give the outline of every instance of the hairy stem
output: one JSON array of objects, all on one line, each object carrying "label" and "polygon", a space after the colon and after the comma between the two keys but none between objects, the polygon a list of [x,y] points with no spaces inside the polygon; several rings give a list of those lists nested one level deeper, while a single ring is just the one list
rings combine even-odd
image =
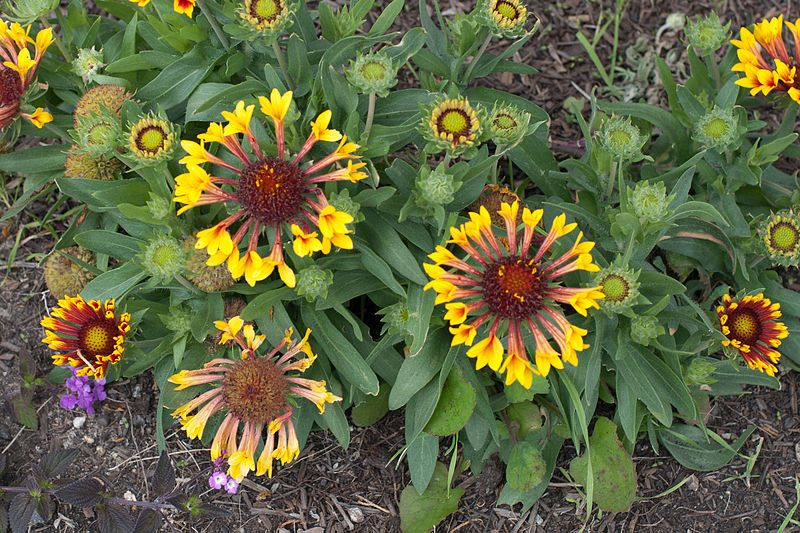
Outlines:
[{"label": "hairy stem", "polygon": [[370,92],[369,95],[368,107],[368,111],[363,136],[363,143],[365,144],[368,142],[373,123],[376,101],[377,97],[375,92]]}]

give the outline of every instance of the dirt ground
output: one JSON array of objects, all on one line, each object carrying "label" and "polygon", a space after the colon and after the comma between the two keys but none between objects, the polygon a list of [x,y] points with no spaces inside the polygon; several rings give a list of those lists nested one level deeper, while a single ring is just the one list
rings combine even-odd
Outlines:
[{"label": "dirt ground", "polygon": [[[83,427],[75,427],[76,414],[58,408],[56,386],[39,386],[34,397],[40,424],[39,431],[24,430],[9,414],[8,401],[19,389],[19,360],[24,353],[32,353],[42,375],[50,368],[49,355],[40,341],[42,334],[38,322],[54,302],[44,287],[39,261],[54,243],[48,231],[23,230],[17,255],[11,265],[6,264],[18,230],[47,211],[50,206],[41,202],[0,231],[0,376],[0,450],[8,453],[10,471],[24,476],[43,453],[67,446],[80,448],[81,455],[66,476],[98,475],[108,480],[117,496],[152,497],[152,489],[145,480],[159,458],[154,441],[156,398],[152,381],[147,375],[108,386],[109,397],[96,415],[87,417]],[[727,398],[714,404],[707,425],[730,440],[752,425],[758,427],[731,465],[715,473],[697,473],[684,469],[668,456],[656,456],[644,441],[635,452],[640,498],[630,512],[596,517],[585,527],[592,531],[725,531],[775,531],[796,501],[795,482],[800,461],[800,418],[797,398],[798,374],[785,375],[781,392],[755,389],[738,398]],[[166,531],[180,531],[390,532],[399,530],[398,503],[401,490],[410,482],[406,468],[389,462],[402,442],[402,416],[394,413],[372,428],[354,429],[351,447],[343,451],[329,434],[315,433],[300,458],[262,485],[249,480],[237,496],[225,496],[203,489],[209,470],[208,451],[190,445],[172,429],[167,431],[169,449],[181,483],[199,488],[205,499],[228,511],[228,518],[191,524],[176,514],[166,514]],[[601,15],[613,13],[613,1],[553,0],[533,4],[532,12],[541,19],[543,31],[519,52],[518,60],[534,65],[541,73],[535,76],[501,75],[484,82],[528,97],[551,113],[551,139],[568,147],[574,145],[580,134],[562,107],[567,97],[579,98],[599,84],[591,64],[574,35],[579,26],[590,34]],[[467,489],[456,514],[446,519],[437,530],[471,532],[563,532],[581,529],[586,511],[579,493],[558,470],[547,493],[529,512],[520,515],[519,508],[494,507],[504,477],[501,466],[489,464],[481,476],[461,475],[455,483]],[[664,30],[654,39],[670,13],[681,12],[691,16],[714,8],[736,28],[754,18],[779,14],[800,15],[791,2],[764,0],[629,0],[621,28],[620,52],[623,68],[635,73],[650,50],[666,58],[679,72],[685,58],[679,32]],[[633,97],[657,103],[662,95],[654,75],[645,68],[636,77],[622,72],[619,79]],[[59,507],[59,523],[33,526],[32,531],[89,531],[95,518],[73,508]],[[416,21],[416,2],[410,2],[397,25],[408,28]],[[600,42],[600,57],[607,58],[611,49],[610,34]],[[573,454],[565,447],[559,465],[565,469]],[[748,478],[747,457],[755,454],[760,442],[761,447]],[[656,497],[679,484],[679,488],[662,497]],[[453,11],[466,6],[451,1]]]}]

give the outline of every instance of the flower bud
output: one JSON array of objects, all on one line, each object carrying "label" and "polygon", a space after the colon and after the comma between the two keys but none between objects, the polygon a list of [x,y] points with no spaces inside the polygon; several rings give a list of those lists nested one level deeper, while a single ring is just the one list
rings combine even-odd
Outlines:
[{"label": "flower bud", "polygon": [[689,45],[693,47],[700,55],[708,55],[713,53],[728,42],[731,21],[723,25],[716,13],[712,12],[704,17],[699,17],[694,20],[688,20],[685,31],[685,34]]},{"label": "flower bud", "polygon": [[149,212],[152,217],[157,220],[165,220],[171,217],[174,212],[173,204],[167,199],[152,192],[150,194],[150,198],[146,203]]},{"label": "flower bud", "polygon": [[637,301],[639,294],[638,272],[612,265],[599,271],[595,276],[595,285],[599,286],[605,297],[599,301],[601,308],[612,313],[618,313],[630,309]]},{"label": "flower bud", "polygon": [[266,44],[271,44],[293,23],[294,2],[290,0],[244,0],[238,10],[240,26],[248,33],[251,38],[260,38],[266,40]]},{"label": "flower bud", "polygon": [[162,234],[156,236],[146,243],[145,248],[140,257],[143,268],[153,279],[157,283],[165,284],[171,282],[177,274],[184,273],[186,260],[186,251],[181,243],[169,235]]},{"label": "flower bud", "polygon": [[631,320],[631,339],[638,344],[645,346],[649,346],[651,342],[666,332],[665,328],[661,325],[657,317],[648,315],[635,315]]},{"label": "flower bud", "polygon": [[95,276],[95,275],[72,260],[68,255],[86,263],[91,263],[94,259],[93,252],[77,246],[73,246],[55,252],[48,257],[44,265],[44,272],[45,284],[54,297],[60,299],[66,296],[77,296]]},{"label": "flower bud", "polygon": [[382,52],[374,53],[360,54],[353,60],[345,71],[345,75],[348,81],[356,90],[362,94],[374,93],[381,97],[388,95],[389,91],[397,82],[397,71],[388,55]]},{"label": "flower bud", "polygon": [[638,127],[633,124],[629,118],[624,118],[613,116],[605,121],[598,134],[599,142],[609,153],[613,159],[623,161],[635,161],[643,158],[641,150],[647,140],[641,133]]},{"label": "flower bud", "polygon": [[429,153],[435,153],[445,151],[452,156],[460,155],[478,144],[483,131],[481,117],[483,113],[481,108],[472,106],[466,98],[451,98],[441,97],[432,106],[423,110],[423,119],[419,127],[421,133],[428,142],[425,151]]},{"label": "flower bud", "polygon": [[95,77],[105,65],[103,62],[103,53],[102,49],[98,51],[93,47],[90,49],[85,48],[79,49],[77,57],[73,61],[73,71],[83,79],[84,83],[91,83]]},{"label": "flower bud", "polygon": [[315,264],[302,269],[297,272],[297,281],[296,288],[297,294],[303,297],[309,302],[313,302],[319,299],[323,300],[327,298],[329,286],[333,284],[333,273],[329,270],[324,270],[320,268]]},{"label": "flower bud", "polygon": [[346,213],[353,217],[355,223],[364,219],[360,212],[360,204],[352,199],[348,190],[345,189],[338,193],[333,193],[329,195],[329,203],[335,207],[337,211],[341,211]]},{"label": "flower bud", "polygon": [[711,377],[716,370],[716,366],[712,362],[705,358],[698,357],[694,357],[684,369],[684,374],[685,380],[688,385],[707,385],[715,383],[717,381]]},{"label": "flower bud", "polygon": [[225,291],[235,285],[235,281],[232,277],[225,263],[214,266],[207,265],[208,255],[204,249],[199,250],[195,248],[196,237],[192,236],[184,240],[184,248],[188,257],[185,264],[185,278],[202,291],[208,293]]},{"label": "flower bud", "polygon": [[149,165],[170,159],[175,149],[177,138],[175,128],[171,122],[160,116],[151,113],[130,124],[127,136],[127,145],[130,153],[140,164]]},{"label": "flower bud", "polygon": [[640,181],[636,185],[630,196],[634,213],[639,218],[642,223],[654,223],[666,219],[669,214],[669,206],[672,200],[672,196],[667,196],[666,187],[663,182],[649,183],[645,181]]},{"label": "flower bud", "polygon": [[502,104],[495,104],[489,119],[488,125],[491,139],[498,145],[514,145],[521,141],[528,132],[531,117],[529,113],[520,110],[514,106]]},{"label": "flower bud", "polygon": [[422,168],[415,181],[415,189],[414,194],[418,204],[422,207],[439,205],[440,206],[447,205],[453,201],[455,191],[459,188],[461,183],[456,181],[452,175],[442,166],[440,166],[431,171],[427,166]]},{"label": "flower bud", "polygon": [[77,126],[71,133],[79,151],[94,157],[113,155],[119,146],[119,141],[122,133],[119,118],[113,113],[107,110],[101,110],[94,114],[80,117],[77,122]]},{"label": "flower bud", "polygon": [[193,313],[190,309],[180,306],[171,306],[167,315],[159,315],[159,317],[166,328],[178,334],[184,334],[191,331],[191,325],[193,318]]},{"label": "flower bud", "polygon": [[112,156],[107,156],[103,155],[94,157],[83,152],[76,146],[72,146],[67,154],[65,162],[65,177],[83,179],[94,179],[104,181],[119,179],[122,174],[122,170],[124,166],[119,160]]},{"label": "flower bud", "polygon": [[708,147],[721,149],[736,141],[738,137],[738,122],[732,110],[725,110],[715,107],[712,111],[702,116],[695,124],[693,138],[698,142]]},{"label": "flower bud", "polygon": [[786,211],[776,214],[772,214],[764,221],[759,229],[760,236],[769,257],[773,264],[788,267],[797,267],[800,262],[800,217],[792,211]]},{"label": "flower bud", "polygon": [[490,30],[492,34],[498,37],[516,37],[522,35],[525,31],[524,25],[527,19],[527,10],[525,5],[519,0],[480,0],[476,8],[478,12],[478,19]]},{"label": "flower bud", "polygon": [[382,315],[381,321],[384,325],[381,334],[388,332],[391,334],[401,334],[405,335],[408,331],[409,310],[406,301],[401,301],[380,310],[377,314]]}]

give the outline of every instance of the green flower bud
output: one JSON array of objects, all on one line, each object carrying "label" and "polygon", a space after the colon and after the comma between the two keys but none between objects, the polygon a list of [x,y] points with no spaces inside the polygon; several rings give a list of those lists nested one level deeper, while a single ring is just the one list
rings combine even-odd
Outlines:
[{"label": "green flower bud", "polygon": [[711,377],[717,369],[713,362],[705,358],[695,357],[690,362],[684,369],[684,374],[685,380],[688,385],[707,385],[715,383],[717,381]]},{"label": "green flower bud", "polygon": [[524,27],[527,19],[527,10],[525,5],[519,0],[480,0],[476,7],[477,13],[477,19],[490,30],[492,34],[498,37],[516,37],[522,35],[525,31]]},{"label": "green flower bud", "polygon": [[103,52],[101,48],[100,52],[93,47],[90,49],[80,48],[77,56],[73,61],[73,71],[83,79],[84,83],[91,83],[95,77],[105,65],[103,62]]},{"label": "green flower bud", "polygon": [[140,255],[141,265],[156,283],[165,284],[171,282],[175,276],[184,272],[187,255],[184,246],[170,235],[161,234],[154,237],[146,243],[144,251]]},{"label": "green flower bud", "polygon": [[59,7],[59,0],[8,0],[3,7],[8,18],[25,26],[31,24],[41,18],[45,17]]},{"label": "green flower bud", "polygon": [[595,276],[595,285],[600,287],[605,296],[599,303],[602,309],[612,313],[618,313],[629,309],[636,304],[639,294],[638,272],[635,272],[629,269],[612,265],[608,267],[600,270]]},{"label": "green flower bud", "polygon": [[327,297],[329,288],[333,283],[333,273],[329,270],[324,270],[320,268],[315,264],[302,269],[297,272],[296,281],[296,288],[297,294],[303,297],[309,302],[313,302],[317,300],[323,300]]},{"label": "green flower bud", "polygon": [[415,189],[414,194],[418,204],[422,207],[429,206],[446,205],[452,202],[454,198],[454,194],[460,185],[448,171],[442,166],[440,166],[431,171],[428,167],[422,167],[415,181]]},{"label": "green flower bud", "polygon": [[191,325],[193,318],[193,313],[190,309],[180,306],[177,307],[171,306],[167,315],[159,315],[159,317],[166,328],[178,334],[188,333],[191,329]]},{"label": "green flower bud", "polygon": [[427,153],[433,153],[445,151],[453,156],[462,154],[479,143],[482,132],[481,108],[473,107],[466,98],[450,98],[442,97],[422,112],[423,119],[419,127],[420,131],[429,144],[426,148]]},{"label": "green flower bud", "polygon": [[103,155],[95,157],[82,152],[77,146],[72,146],[67,154],[65,162],[65,177],[71,178],[88,179],[94,179],[104,181],[118,179],[122,176],[123,163],[113,156],[107,156]]},{"label": "green flower bud", "polygon": [[249,33],[252,38],[258,38],[266,40],[266,44],[271,44],[293,23],[294,2],[290,0],[244,0],[238,11],[240,25]]},{"label": "green flower bud", "polygon": [[119,146],[119,140],[122,134],[119,118],[113,113],[107,110],[102,110],[97,113],[81,117],[78,121],[77,127],[71,133],[80,152],[96,157],[101,156],[106,156],[114,154]]},{"label": "green flower bud", "polygon": [[531,117],[529,113],[520,110],[514,106],[503,104],[495,104],[489,119],[488,124],[489,132],[492,140],[498,145],[516,145],[527,133]]},{"label": "green flower bud", "polygon": [[121,106],[132,96],[123,87],[116,85],[99,85],[92,88],[82,95],[75,107],[74,112],[74,123],[77,128],[79,119],[97,114],[104,110],[108,111],[120,117]]},{"label": "green flower bud", "polygon": [[797,267],[800,262],[800,217],[792,211],[784,211],[777,214],[771,214],[761,225],[759,232],[767,254],[774,265],[778,265],[786,267]]},{"label": "green flower bud", "polygon": [[130,124],[126,137],[126,141],[129,152],[140,164],[151,165],[171,158],[177,144],[177,135],[174,125],[163,117],[151,113]]},{"label": "green flower bud", "polygon": [[353,60],[345,71],[345,75],[350,84],[358,91],[363,94],[374,93],[381,97],[387,96],[390,90],[397,82],[397,71],[388,55],[383,52],[371,53],[365,54],[360,54]]},{"label": "green flower bud", "polygon": [[149,196],[150,198],[146,203],[149,212],[152,217],[157,220],[165,220],[171,217],[174,212],[173,204],[168,199],[151,192]]},{"label": "green flower bud", "polygon": [[652,223],[664,220],[669,216],[669,206],[672,200],[672,195],[667,195],[666,188],[663,182],[650,183],[645,181],[640,181],[636,185],[630,196],[635,215],[644,223],[648,222]]},{"label": "green flower bud", "polygon": [[704,17],[699,17],[694,20],[689,20],[685,30],[685,34],[689,45],[693,47],[701,55],[708,55],[713,53],[728,42],[731,21],[723,25],[716,13],[712,12]]},{"label": "green flower bud", "polygon": [[72,246],[55,252],[48,257],[44,265],[44,272],[45,284],[55,298],[61,299],[65,296],[77,296],[95,276],[94,274],[72,260],[71,256],[90,265],[94,260],[94,255],[89,250],[76,246]]},{"label": "green flower bud", "polygon": [[641,150],[647,140],[641,133],[639,129],[631,122],[629,118],[624,118],[613,116],[605,121],[598,134],[600,144],[609,152],[613,159],[623,161],[636,161],[643,157]]},{"label": "green flower bud", "polygon": [[652,341],[656,339],[661,335],[665,334],[666,330],[660,323],[657,317],[646,315],[636,315],[631,320],[631,339],[638,344],[645,346],[649,346]]},{"label": "green flower bud", "polygon": [[355,222],[363,220],[363,216],[360,212],[360,204],[352,199],[348,190],[344,189],[339,193],[333,193],[329,195],[329,203],[335,207],[338,211],[342,211],[352,216]]},{"label": "green flower bud", "polygon": [[379,310],[377,314],[382,315],[381,321],[384,325],[381,334],[387,333],[394,334],[401,334],[405,335],[408,331],[409,310],[406,301],[401,301]]},{"label": "green flower bud", "polygon": [[199,250],[195,248],[196,237],[192,236],[184,240],[184,248],[187,258],[185,265],[185,277],[200,290],[207,293],[220,292],[224,291],[234,286],[236,282],[232,277],[225,263],[214,266],[206,265],[209,258],[207,252],[203,249]]},{"label": "green flower bud", "polygon": [[693,138],[698,142],[706,146],[720,149],[725,147],[737,140],[739,134],[738,127],[738,122],[732,110],[725,110],[715,107],[712,111],[702,116],[695,124]]}]

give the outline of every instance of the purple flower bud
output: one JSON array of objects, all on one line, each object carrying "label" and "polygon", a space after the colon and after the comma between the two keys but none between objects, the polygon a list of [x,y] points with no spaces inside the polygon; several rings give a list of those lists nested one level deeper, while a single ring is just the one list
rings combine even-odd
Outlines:
[{"label": "purple flower bud", "polygon": [[224,487],[228,481],[228,477],[225,473],[216,471],[209,478],[209,486],[214,489],[218,490]]},{"label": "purple flower bud", "polygon": [[233,478],[229,478],[226,484],[225,485],[225,490],[230,494],[236,494],[238,490],[239,486],[239,483]]}]

